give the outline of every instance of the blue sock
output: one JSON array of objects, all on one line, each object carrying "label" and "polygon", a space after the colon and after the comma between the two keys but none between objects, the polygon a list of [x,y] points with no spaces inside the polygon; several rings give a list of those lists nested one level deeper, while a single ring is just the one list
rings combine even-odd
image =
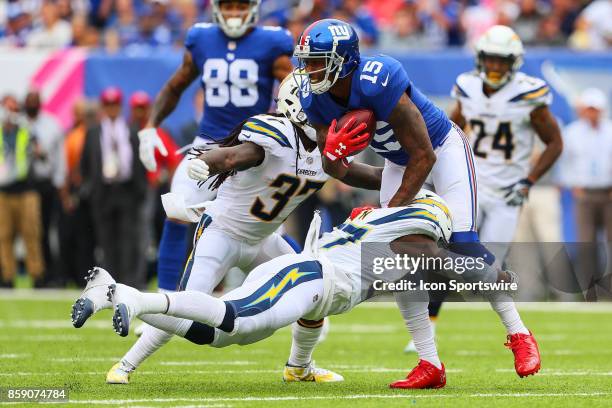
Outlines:
[{"label": "blue sock", "polygon": [[489,265],[493,265],[496,257],[480,243],[478,233],[474,231],[463,231],[461,232],[453,232],[450,239],[449,249],[457,254],[474,257],[481,257]]},{"label": "blue sock", "polygon": [[175,291],[177,287],[184,266],[187,247],[187,225],[176,223],[166,219],[164,225],[158,252],[158,287],[161,289]]}]

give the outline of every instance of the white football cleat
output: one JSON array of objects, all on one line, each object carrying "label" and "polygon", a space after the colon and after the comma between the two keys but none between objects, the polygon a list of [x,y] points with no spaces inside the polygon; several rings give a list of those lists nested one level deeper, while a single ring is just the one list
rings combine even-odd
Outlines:
[{"label": "white football cleat", "polygon": [[112,321],[113,321],[113,327],[116,333],[123,337],[128,335],[131,321],[141,313],[139,304],[140,292],[135,288],[122,284],[112,284],[108,286],[108,299],[112,302],[112,306],[114,310]]},{"label": "white football cleat", "polygon": [[286,364],[283,373],[283,381],[288,382],[314,382],[318,383],[339,382],[344,381],[343,376],[332,371],[325,369],[316,367],[314,361],[311,361],[307,366],[293,366]]},{"label": "white football cleat", "polygon": [[89,270],[85,279],[87,283],[85,288],[73,305],[71,315],[72,323],[75,328],[79,328],[83,326],[89,317],[101,310],[111,308],[112,304],[107,298],[107,294],[108,286],[116,282],[109,273],[104,269],[99,267],[94,267]]},{"label": "white football cleat", "polygon": [[127,369],[123,366],[121,362],[118,362],[109,370],[106,376],[106,384],[129,384],[129,378],[131,371]]}]

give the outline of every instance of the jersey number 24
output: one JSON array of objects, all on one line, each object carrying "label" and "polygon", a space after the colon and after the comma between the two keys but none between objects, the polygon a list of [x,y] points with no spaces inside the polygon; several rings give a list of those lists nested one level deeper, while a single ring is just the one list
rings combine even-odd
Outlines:
[{"label": "jersey number 24", "polygon": [[[511,160],[514,147],[513,140],[513,135],[511,131],[511,126],[509,122],[500,123],[496,132],[493,136],[493,139],[491,147],[492,150],[501,150],[504,154],[505,160]],[[487,153],[480,150],[480,144],[487,135],[485,131],[485,125],[482,121],[474,119],[469,122],[473,132],[477,135],[473,145],[473,151],[476,156],[483,158],[487,158]]]},{"label": "jersey number 24", "polygon": [[[224,107],[230,102],[237,107],[248,107],[253,106],[257,103],[258,97],[257,80],[258,82],[258,66],[255,60],[249,59],[239,59],[229,62],[223,59],[217,58],[210,58],[204,64],[202,78],[206,89],[205,100],[207,105],[213,107]],[[229,79],[230,84],[226,83]]]}]

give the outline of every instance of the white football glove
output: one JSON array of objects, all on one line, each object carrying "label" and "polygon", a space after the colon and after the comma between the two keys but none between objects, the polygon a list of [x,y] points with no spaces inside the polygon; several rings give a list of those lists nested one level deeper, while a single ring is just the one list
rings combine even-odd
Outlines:
[{"label": "white football glove", "polygon": [[527,199],[529,194],[530,189],[533,184],[532,182],[525,178],[512,185],[501,189],[506,191],[504,198],[506,202],[509,206],[522,206]]},{"label": "white football glove", "polygon": [[196,181],[201,182],[206,181],[209,177],[209,167],[203,159],[195,158],[190,160],[189,159],[187,172],[189,177]]},{"label": "white football glove", "polygon": [[138,131],[139,143],[139,157],[145,168],[149,171],[156,171],[157,167],[157,164],[155,160],[155,150],[157,149],[161,155],[166,156],[168,153],[162,141],[157,132],[157,128],[146,128]]}]

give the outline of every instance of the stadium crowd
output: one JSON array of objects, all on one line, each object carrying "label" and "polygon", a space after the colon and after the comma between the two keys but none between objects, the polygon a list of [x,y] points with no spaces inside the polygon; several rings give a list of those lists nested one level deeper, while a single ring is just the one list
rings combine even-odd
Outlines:
[{"label": "stadium crowd", "polygon": [[[198,117],[183,126],[180,134],[161,133],[168,153],[159,171],[147,173],[138,159],[137,131],[144,126],[152,103],[151,96],[143,92],[125,96],[120,89],[109,87],[95,100],[81,101],[74,106],[74,124],[66,133],[42,109],[41,96],[35,91],[30,91],[22,101],[9,94],[2,96],[0,122],[0,287],[13,287],[19,268],[17,259],[22,259],[35,287],[62,287],[71,282],[80,286],[84,272],[103,257],[109,269],[134,269],[132,286],[143,287],[155,271],[155,251],[165,216],[158,196],[168,190],[172,175],[181,158],[180,146],[190,143],[197,129]],[[479,1],[435,0],[319,0],[301,1],[263,0],[262,22],[286,26],[296,37],[310,21],[328,17],[342,18],[357,27],[364,45],[383,49],[404,50],[468,45],[483,31],[497,23],[512,24],[527,45],[555,45],[596,50],[612,47],[612,1],[532,0],[485,0]],[[102,47],[108,52],[154,46],[181,47],[186,29],[196,21],[210,21],[206,1],[178,0],[23,0],[0,2],[0,42],[1,46],[55,49],[69,46]],[[591,90],[583,96],[578,112],[579,120],[566,128],[567,150],[560,164],[562,185],[571,189],[577,200],[578,238],[582,241],[594,241],[599,227],[607,226],[608,242],[612,237],[612,122],[606,119],[607,103],[605,94]],[[364,198],[339,182],[331,182],[314,199],[299,208],[296,220],[308,220],[314,208],[321,208],[326,228],[341,222],[353,204],[363,204]],[[291,231],[296,237],[304,237],[307,224],[297,222]],[[586,133],[593,148],[585,150],[582,136]],[[195,106],[203,106],[203,92],[197,92]],[[123,119],[120,108],[125,105],[130,107],[130,115]],[[375,194],[364,199],[372,205],[377,201]],[[18,235],[23,245],[15,245]]]},{"label": "stadium crowd", "polygon": [[[285,26],[297,37],[310,22],[323,18],[332,17],[348,21],[357,28],[363,45],[398,51],[414,48],[431,49],[452,46],[469,46],[488,28],[496,24],[512,25],[527,46],[566,46],[581,50],[603,50],[612,47],[612,34],[609,23],[612,19],[612,5],[609,0],[313,0],[263,0],[261,11],[262,23]],[[74,46],[94,48],[100,47],[109,52],[124,50],[137,50],[142,47],[181,47],[185,31],[196,21],[210,21],[208,0],[7,0],[0,3],[0,45],[10,47],[30,47],[52,49]]]}]

